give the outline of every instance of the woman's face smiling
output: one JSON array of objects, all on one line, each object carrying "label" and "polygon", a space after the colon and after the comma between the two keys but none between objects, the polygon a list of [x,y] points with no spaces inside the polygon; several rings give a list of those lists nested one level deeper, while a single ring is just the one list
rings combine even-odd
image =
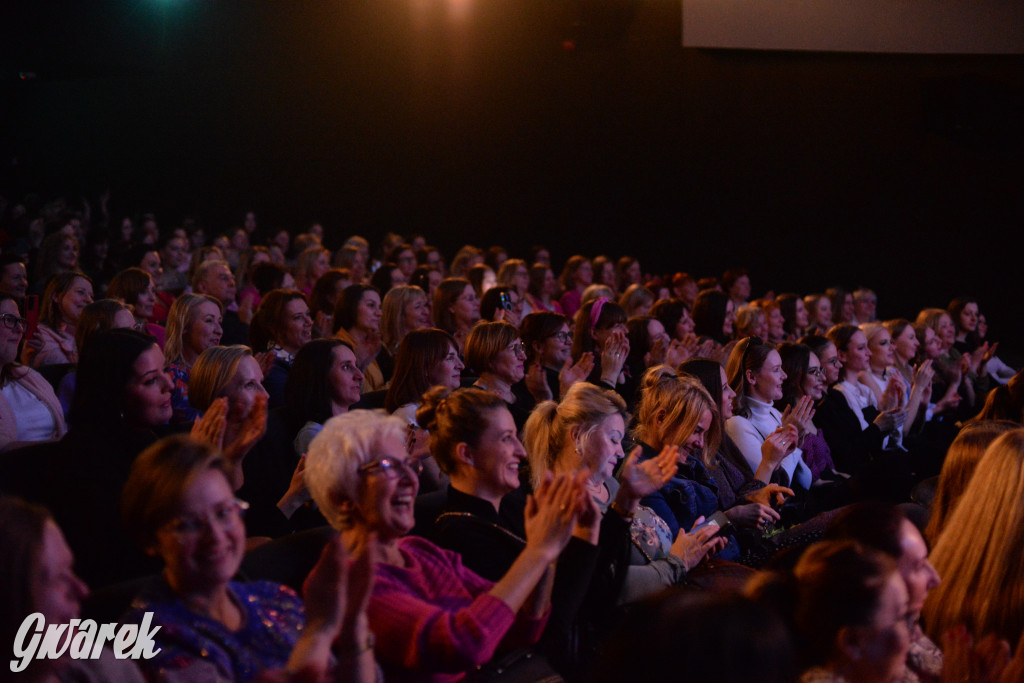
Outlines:
[{"label": "woman's face smiling", "polygon": [[761,402],[770,403],[783,397],[782,385],[787,376],[782,367],[781,355],[774,348],[767,356],[760,369],[755,372],[750,370],[745,371],[751,397]]},{"label": "woman's face smiling", "polygon": [[207,301],[200,304],[192,311],[191,318],[185,335],[184,344],[197,356],[208,348],[219,345],[222,335],[222,318],[219,306],[213,302]]},{"label": "woman's face smiling", "polygon": [[124,401],[121,409],[126,421],[136,427],[149,428],[168,423],[172,415],[171,397],[172,381],[164,371],[165,363],[164,354],[156,344],[138,356],[133,366],[133,375],[128,384]]},{"label": "woman's face smiling", "polygon": [[278,342],[280,346],[288,352],[294,354],[311,339],[312,321],[308,307],[304,299],[298,298],[288,301],[283,310],[283,324],[282,337]]},{"label": "woman's face smiling", "polygon": [[824,380],[827,386],[831,385],[838,381],[842,367],[842,363],[838,356],[836,348],[834,344],[830,342],[822,349],[818,357],[824,372]]},{"label": "woman's face smiling", "polygon": [[405,304],[403,311],[403,320],[406,331],[426,328],[430,326],[430,309],[425,296],[421,295],[412,296]]},{"label": "woman's face smiling", "polygon": [[704,410],[692,433],[684,439],[679,452],[679,463],[685,463],[688,457],[693,457],[700,460],[706,443],[705,441],[707,433],[711,427],[713,417],[710,410]]},{"label": "woman's face smiling", "polygon": [[[402,537],[412,529],[415,523],[414,503],[418,490],[418,477],[405,465],[389,471],[379,467],[360,470],[360,479],[354,504],[357,523],[365,527],[367,531],[376,532],[381,542],[385,544]],[[409,458],[405,442],[400,438],[392,436],[381,440],[374,452],[376,462],[386,458],[394,462],[408,463]]]},{"label": "woman's face smiling", "polygon": [[525,353],[522,342],[517,338],[497,354],[492,360],[488,369],[490,373],[496,376],[508,384],[515,384],[524,378]]},{"label": "woman's face smiling", "polygon": [[157,300],[154,283],[150,276],[148,283],[144,289],[137,297],[134,305],[136,318],[143,320],[147,320],[152,316],[154,307]]},{"label": "woman's face smiling", "polygon": [[801,394],[809,397],[815,402],[821,400],[826,388],[824,370],[817,355],[812,352],[809,357],[808,364],[800,389]]},{"label": "woman's face smiling", "polygon": [[526,451],[517,436],[516,426],[510,412],[503,406],[489,412],[485,419],[485,427],[478,438],[477,444],[466,451],[472,460],[472,466],[476,471],[478,480],[487,496],[499,498],[519,488],[519,466],[526,458]]},{"label": "woman's face smiling", "polygon": [[91,283],[83,278],[75,278],[66,292],[55,302],[59,305],[64,321],[71,325],[77,324],[83,309],[89,304],[93,302],[93,289]]},{"label": "woman's face smiling", "polygon": [[543,367],[560,370],[571,355],[572,337],[568,324],[563,324],[557,333],[547,338],[541,343],[534,342],[535,349],[538,354],[537,358]]},{"label": "woman's face smiling", "polygon": [[183,492],[173,519],[157,531],[155,551],[165,562],[165,577],[178,594],[210,590],[226,584],[238,571],[245,549],[245,529],[240,509],[225,475],[219,470],[207,469],[194,474]]},{"label": "woman's face smiling", "polygon": [[427,378],[432,386],[441,385],[453,390],[458,389],[461,384],[461,372],[465,367],[456,348],[450,344],[447,356],[428,371]]},{"label": "woman's face smiling", "polygon": [[[26,322],[18,323],[12,330],[4,324],[0,324],[0,368],[13,362],[18,358],[18,348],[26,328]],[[20,313],[17,305],[12,299],[5,299],[0,304],[0,314],[20,319]]]}]

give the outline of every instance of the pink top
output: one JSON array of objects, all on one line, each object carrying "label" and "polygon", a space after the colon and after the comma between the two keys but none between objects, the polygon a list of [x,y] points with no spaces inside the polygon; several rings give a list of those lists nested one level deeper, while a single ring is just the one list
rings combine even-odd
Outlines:
[{"label": "pink top", "polygon": [[442,549],[425,539],[410,536],[398,540],[405,567],[379,563],[368,611],[370,624],[376,640],[375,651],[388,681],[426,681],[438,683],[461,680],[468,671],[491,660],[500,646],[505,650],[528,646],[538,641],[548,618],[534,619],[513,613],[506,603],[488,593],[493,584],[463,566],[458,554]]},{"label": "pink top", "polygon": [[574,288],[565,292],[560,299],[560,305],[564,315],[572,318],[582,305],[581,300],[583,294]]}]

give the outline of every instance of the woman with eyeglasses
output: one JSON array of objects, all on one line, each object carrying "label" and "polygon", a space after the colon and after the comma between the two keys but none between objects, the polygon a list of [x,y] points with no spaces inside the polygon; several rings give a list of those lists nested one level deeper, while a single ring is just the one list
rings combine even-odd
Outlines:
[{"label": "woman with eyeglasses", "polygon": [[[778,351],[786,377],[782,386],[782,397],[774,402],[775,408],[795,410],[801,399],[809,399],[815,406],[821,401],[827,389],[826,372],[818,356],[809,347],[799,343],[787,343],[780,344]],[[810,470],[813,483],[818,481],[823,473],[835,470],[828,444],[819,428],[811,421],[805,425],[807,430],[799,444],[802,451],[802,458]]]},{"label": "woman with eyeglasses", "polygon": [[[593,352],[584,352],[578,362],[573,365],[571,353],[573,338],[568,318],[560,314],[547,311],[535,311],[524,318],[520,327],[520,332],[526,355],[526,372],[530,388],[534,389],[533,396],[537,402],[561,399],[572,385],[587,378],[593,368]],[[543,374],[544,384],[538,381]]]},{"label": "woman with eyeglasses", "polygon": [[[576,525],[583,493],[576,477],[559,477],[544,483],[526,503],[524,547],[502,578],[494,583],[465,568],[458,555],[422,538],[407,535],[415,523],[413,504],[417,493],[420,463],[408,455],[405,422],[376,411],[356,411],[330,419],[311,444],[307,460],[307,480],[314,500],[334,528],[340,531],[345,546],[353,553],[377,540],[381,551],[367,613],[376,641],[376,653],[387,681],[457,681],[501,653],[536,643],[546,623],[555,574],[552,564],[566,546]],[[463,456],[477,460],[514,479],[522,454],[516,452],[515,425],[499,401],[497,410],[505,417],[490,448],[465,444]]]},{"label": "woman with eyeglasses", "polygon": [[194,680],[251,681],[270,671],[315,673],[317,680],[372,681],[377,677],[372,635],[367,626],[365,609],[372,580],[374,549],[371,543],[363,547],[351,565],[338,538],[331,540],[307,580],[305,604],[290,588],[266,581],[244,583],[235,581],[245,550],[244,502],[235,497],[219,453],[208,445],[183,436],[166,437],[143,452],[134,462],[122,496],[123,523],[134,540],[149,554],[161,558],[164,567],[159,579],[144,585],[123,621],[130,624],[148,619],[157,630],[153,635],[155,657],[138,661],[149,680],[190,681]]},{"label": "woman with eyeglasses", "polygon": [[858,378],[861,373],[869,370],[870,353],[866,336],[858,327],[840,323],[829,330],[827,338],[834,345],[840,366],[837,380],[816,408],[814,424],[823,430],[837,469],[854,477],[850,484],[856,495],[878,495],[885,499],[898,498],[908,493],[910,484],[908,466],[898,453],[883,454],[885,440],[902,425],[905,414],[900,407],[902,384],[889,382],[880,402]]},{"label": "woman with eyeglasses", "polygon": [[0,293],[0,452],[36,442],[60,439],[66,431],[63,410],[50,383],[37,372],[18,363],[20,346],[26,327],[26,320],[21,317],[17,303],[10,295]]},{"label": "woman with eyeglasses", "polygon": [[525,378],[526,353],[517,329],[509,323],[503,322],[480,323],[473,328],[466,342],[466,365],[479,374],[474,386],[496,395],[504,401],[515,419],[517,427],[521,428],[529,416],[535,402],[531,395],[517,395],[512,387]]},{"label": "woman with eyeglasses", "polygon": [[813,545],[803,554],[792,571],[767,572],[756,577],[746,590],[755,600],[780,612],[793,627],[797,638],[804,671],[801,683],[894,683],[918,678],[907,678],[906,659],[910,644],[907,588],[895,561],[879,551],[867,548],[853,541],[829,541]]}]

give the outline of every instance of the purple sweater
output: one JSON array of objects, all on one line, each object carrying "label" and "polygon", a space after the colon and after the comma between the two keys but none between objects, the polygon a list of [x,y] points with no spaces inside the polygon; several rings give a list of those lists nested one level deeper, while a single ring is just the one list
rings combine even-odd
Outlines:
[{"label": "purple sweater", "polygon": [[406,567],[378,563],[373,591],[368,609],[370,624],[376,640],[376,655],[388,681],[424,681],[439,683],[461,680],[468,671],[491,660],[498,649],[507,650],[537,643],[548,617],[534,619],[515,614],[503,601],[488,594],[493,584],[463,566],[457,554],[440,548],[425,539],[411,536],[398,540]]}]

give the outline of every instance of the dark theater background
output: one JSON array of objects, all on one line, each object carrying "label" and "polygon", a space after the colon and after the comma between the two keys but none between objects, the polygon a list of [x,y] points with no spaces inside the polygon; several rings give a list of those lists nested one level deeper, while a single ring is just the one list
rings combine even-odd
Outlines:
[{"label": "dark theater background", "polygon": [[0,8],[0,194],[17,198],[30,191],[95,195],[110,186],[113,213],[154,212],[164,227],[192,214],[220,230],[254,209],[261,223],[299,231],[315,220],[326,226],[328,247],[355,232],[377,241],[385,231],[423,232],[450,256],[461,243],[505,245],[519,254],[534,242],[550,245],[558,264],[572,252],[637,254],[648,272],[683,269],[703,275],[744,264],[751,272],[756,297],[766,288],[811,292],[836,284],[873,286],[880,294],[880,317],[907,316],[966,292],[980,297],[997,339],[1024,339],[1019,297],[1024,225],[1024,56],[894,55],[683,49],[680,0],[371,0],[208,2],[189,0],[59,2],[7,0]]}]

